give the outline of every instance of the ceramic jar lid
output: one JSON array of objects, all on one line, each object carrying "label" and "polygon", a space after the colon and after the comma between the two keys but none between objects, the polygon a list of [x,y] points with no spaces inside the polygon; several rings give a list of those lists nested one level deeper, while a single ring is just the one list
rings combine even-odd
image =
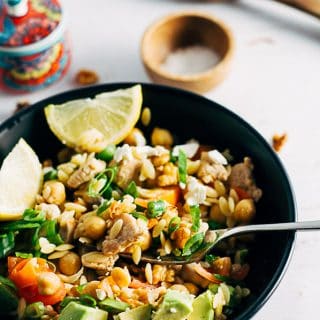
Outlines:
[{"label": "ceramic jar lid", "polygon": [[[47,48],[60,38],[63,31],[62,10],[58,0],[0,0],[0,52],[9,53],[17,53],[21,50],[25,51],[27,49],[30,54]],[[40,42],[42,46],[38,46]]]}]

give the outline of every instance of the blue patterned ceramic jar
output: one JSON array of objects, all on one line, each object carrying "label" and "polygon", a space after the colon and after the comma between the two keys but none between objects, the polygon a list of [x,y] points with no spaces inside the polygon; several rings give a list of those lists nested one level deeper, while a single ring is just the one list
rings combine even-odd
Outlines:
[{"label": "blue patterned ceramic jar", "polygon": [[61,7],[58,0],[0,0],[0,86],[6,89],[21,92],[31,91],[42,88],[53,83],[62,77],[68,68],[70,60],[70,55],[65,36],[65,22]]}]

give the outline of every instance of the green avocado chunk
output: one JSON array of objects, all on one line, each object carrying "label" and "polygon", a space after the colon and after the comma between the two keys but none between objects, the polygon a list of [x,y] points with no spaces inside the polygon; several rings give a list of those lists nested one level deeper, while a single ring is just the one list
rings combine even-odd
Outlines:
[{"label": "green avocado chunk", "polygon": [[190,320],[213,320],[214,318],[213,301],[213,297],[214,297],[211,291],[207,290],[196,298],[193,302],[192,307],[193,305],[193,312],[189,315],[187,319]]},{"label": "green avocado chunk", "polygon": [[152,309],[151,305],[145,305],[132,309],[126,311],[121,313],[114,317],[114,319],[119,320],[149,320],[151,319],[151,315]]},{"label": "green avocado chunk", "polygon": [[193,309],[192,308],[193,296],[187,293],[169,289],[164,296],[163,300],[158,309],[153,315],[152,320],[182,320],[186,319]]},{"label": "green avocado chunk", "polygon": [[73,301],[68,304],[62,311],[58,319],[61,320],[107,320],[109,314],[105,311],[82,305]]}]

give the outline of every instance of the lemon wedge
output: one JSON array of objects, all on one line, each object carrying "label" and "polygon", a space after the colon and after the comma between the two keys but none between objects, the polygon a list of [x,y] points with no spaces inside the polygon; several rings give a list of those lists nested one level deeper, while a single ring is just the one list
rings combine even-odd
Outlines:
[{"label": "lemon wedge", "polygon": [[121,142],[132,130],[139,118],[141,110],[142,100],[142,92],[140,84],[133,87],[100,94],[92,98],[74,100],[58,105],[51,104],[45,108],[45,113],[48,124],[53,133],[58,137],[60,141],[70,147],[80,149],[84,151],[95,152],[101,151],[105,146]]},{"label": "lemon wedge", "polygon": [[37,156],[31,147],[27,144],[25,140],[21,138],[4,160],[0,170],[0,221],[7,221],[20,219],[25,209],[30,208],[34,205],[36,196],[39,191],[42,184],[42,167]]}]

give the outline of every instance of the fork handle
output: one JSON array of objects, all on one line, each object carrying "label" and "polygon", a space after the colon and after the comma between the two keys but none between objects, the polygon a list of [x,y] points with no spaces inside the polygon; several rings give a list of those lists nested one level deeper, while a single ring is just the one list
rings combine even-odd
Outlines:
[{"label": "fork handle", "polygon": [[276,0],[274,1],[279,2],[295,8],[305,12],[314,16],[318,18],[320,18],[320,1],[318,0]]},{"label": "fork handle", "polygon": [[255,232],[272,231],[299,230],[299,231],[312,230],[316,230],[320,229],[320,220],[316,220],[314,221],[289,222],[285,223],[265,224],[253,225],[239,226],[228,230],[224,235],[224,237],[230,236],[236,234]]}]

